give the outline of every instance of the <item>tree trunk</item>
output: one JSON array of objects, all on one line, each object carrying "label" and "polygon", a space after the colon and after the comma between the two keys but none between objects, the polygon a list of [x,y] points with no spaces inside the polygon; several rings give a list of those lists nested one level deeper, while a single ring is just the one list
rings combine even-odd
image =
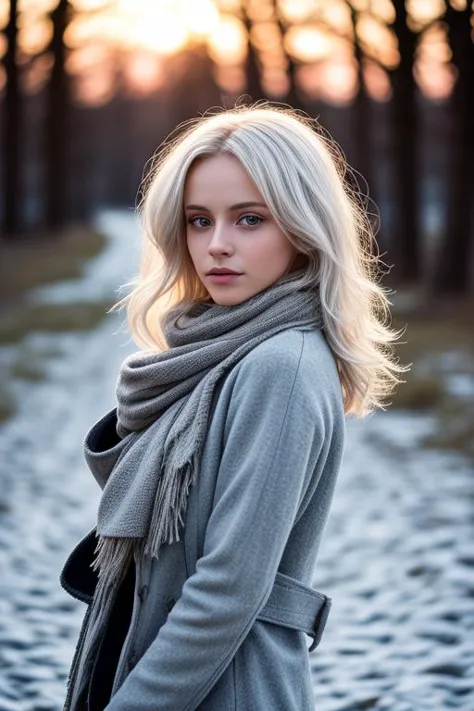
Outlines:
[{"label": "tree trunk", "polygon": [[273,16],[278,26],[281,38],[282,49],[287,61],[287,72],[289,83],[288,91],[284,99],[285,103],[298,110],[308,112],[308,107],[305,102],[301,99],[297,89],[296,75],[297,63],[293,58],[286,50],[284,44],[286,29],[280,10],[278,0],[272,0]]},{"label": "tree trunk", "polygon": [[5,30],[5,35],[8,43],[4,61],[6,76],[6,88],[4,102],[3,149],[3,194],[4,198],[3,217],[3,231],[6,239],[18,233],[21,227],[20,222],[21,189],[20,176],[20,156],[21,114],[18,69],[16,60],[17,46],[17,0],[10,0],[10,7],[9,20]]},{"label": "tree trunk", "polygon": [[[364,53],[360,43],[357,28],[357,11],[352,7],[351,12],[354,40],[354,55],[357,63],[358,79],[358,89],[353,106],[354,116],[354,129],[353,138],[356,156],[356,169],[361,175],[367,186],[357,178],[358,188],[364,196],[371,196],[371,200],[377,203],[377,186],[375,180],[373,161],[373,147],[370,140],[373,135],[372,124],[371,100],[367,90],[363,71]],[[374,208],[366,204],[367,210],[373,215]],[[378,219],[373,227],[379,229]],[[364,203],[369,203],[367,198]]]},{"label": "tree trunk", "polygon": [[465,10],[457,11],[448,4],[445,15],[454,64],[458,72],[457,80],[451,96],[451,117],[452,124],[451,165],[449,173],[447,216],[446,232],[438,255],[433,287],[436,293],[452,293],[463,294],[468,290],[469,284],[473,236],[472,215],[472,205],[474,194],[474,186],[472,158],[474,153],[474,45],[471,39],[471,12],[469,4]]},{"label": "tree trunk", "polygon": [[392,73],[393,160],[395,171],[395,221],[392,233],[393,255],[396,261],[396,275],[401,282],[414,282],[420,279],[421,256],[420,231],[418,208],[419,204],[419,189],[417,151],[417,142],[416,85],[413,73],[417,36],[408,27],[404,0],[397,0],[393,3],[396,13],[396,18],[393,25],[399,44],[400,64]]},{"label": "tree trunk", "polygon": [[261,73],[260,62],[258,57],[258,53],[251,40],[251,36],[252,22],[247,12],[246,4],[245,2],[242,11],[244,24],[246,28],[248,40],[247,49],[247,57],[245,65],[246,81],[247,91],[253,102],[266,98],[261,81]]},{"label": "tree trunk", "polygon": [[69,21],[69,0],[60,0],[57,6],[51,13],[51,17],[53,24],[53,35],[50,46],[54,61],[48,91],[48,107],[46,115],[46,225],[51,229],[55,229],[62,225],[68,216],[67,143],[68,138],[69,116],[68,82],[65,67],[65,53],[64,34]]}]

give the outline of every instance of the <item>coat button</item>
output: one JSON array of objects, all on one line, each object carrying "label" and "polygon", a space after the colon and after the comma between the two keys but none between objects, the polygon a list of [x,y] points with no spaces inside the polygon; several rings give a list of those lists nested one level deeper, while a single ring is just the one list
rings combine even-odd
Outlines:
[{"label": "coat button", "polygon": [[168,612],[171,612],[172,608],[173,610],[174,605],[176,602],[175,598],[171,598],[173,597],[169,598],[166,604],[166,608]]}]

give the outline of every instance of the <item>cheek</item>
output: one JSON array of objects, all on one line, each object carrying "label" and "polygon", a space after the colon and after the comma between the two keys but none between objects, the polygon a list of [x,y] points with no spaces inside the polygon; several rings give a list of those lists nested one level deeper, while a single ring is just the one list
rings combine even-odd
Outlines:
[{"label": "cheek", "polygon": [[279,233],[273,235],[273,241],[271,246],[270,244],[270,249],[273,254],[278,254],[278,257],[282,260],[287,260],[293,258],[297,251],[296,249],[283,233],[277,232]]},{"label": "cheek", "polygon": [[289,256],[293,250],[293,245],[287,240],[286,236],[273,228],[257,233],[254,239],[249,239],[241,240],[240,246],[248,252],[267,258],[272,255]]},{"label": "cheek", "polygon": [[186,242],[187,248],[189,253],[192,255],[196,253],[196,246],[194,241],[189,237],[187,237]]},{"label": "cheek", "polygon": [[194,247],[192,243],[188,241],[186,244],[187,244],[187,249],[188,259],[191,265],[196,268],[196,259],[197,255],[196,255]]}]

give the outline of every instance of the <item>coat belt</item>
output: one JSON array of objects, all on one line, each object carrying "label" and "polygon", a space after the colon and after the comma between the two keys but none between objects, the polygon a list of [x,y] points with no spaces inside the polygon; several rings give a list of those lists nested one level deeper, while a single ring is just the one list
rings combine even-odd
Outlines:
[{"label": "coat belt", "polygon": [[[269,598],[256,619],[300,630],[313,637],[309,652],[313,651],[320,642],[331,606],[331,598],[290,576],[277,572]],[[63,588],[72,596],[88,604],[91,603],[97,581],[97,574],[90,567],[97,541],[94,528],[82,539],[70,554],[61,572],[60,581]]]},{"label": "coat belt", "polygon": [[256,618],[261,620],[300,630],[311,636],[313,640],[309,649],[310,653],[318,646],[324,630],[331,605],[331,599],[322,593],[317,591],[294,578],[281,573],[277,572],[271,593],[264,607]]}]

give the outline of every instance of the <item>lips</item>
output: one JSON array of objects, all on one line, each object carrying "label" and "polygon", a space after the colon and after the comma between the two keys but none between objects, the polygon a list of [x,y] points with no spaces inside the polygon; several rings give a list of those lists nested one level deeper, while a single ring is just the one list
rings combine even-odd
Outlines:
[{"label": "lips", "polygon": [[241,273],[231,270],[226,270],[228,269],[222,270],[218,270],[214,269],[206,273],[209,275],[238,275]]}]

